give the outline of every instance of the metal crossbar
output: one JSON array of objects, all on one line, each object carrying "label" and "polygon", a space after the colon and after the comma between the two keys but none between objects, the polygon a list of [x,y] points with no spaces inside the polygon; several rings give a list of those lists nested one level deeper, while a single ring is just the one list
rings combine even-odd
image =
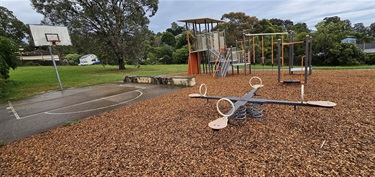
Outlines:
[{"label": "metal crossbar", "polygon": [[258,36],[273,35],[281,35],[290,34],[287,32],[284,32],[280,33],[264,33],[250,34],[245,34],[245,36]]}]

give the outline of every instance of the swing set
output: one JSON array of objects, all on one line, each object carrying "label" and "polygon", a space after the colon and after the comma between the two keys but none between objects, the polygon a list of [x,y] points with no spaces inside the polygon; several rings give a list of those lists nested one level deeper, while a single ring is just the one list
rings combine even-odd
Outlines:
[{"label": "swing set", "polygon": [[[278,83],[300,83],[302,84],[307,83],[307,76],[312,74],[312,68],[311,64],[312,54],[312,37],[306,36],[306,41],[294,41],[294,34],[292,30],[288,32],[276,33],[270,33],[244,34],[244,42],[246,36],[250,38],[246,41],[249,41],[249,56],[250,54],[250,49],[252,49],[252,53],[253,63],[254,65],[256,62],[255,37],[260,35],[261,49],[261,62],[263,69],[266,62],[265,51],[265,46],[266,36],[271,36],[271,58],[272,70],[274,65],[274,45],[277,44],[277,48],[278,52],[277,56],[278,68]],[[306,46],[305,53],[301,59],[301,67],[296,68],[294,64],[294,45],[299,44],[303,44],[304,42]],[[294,72],[299,72],[300,76],[300,80],[286,80],[284,74],[285,56],[284,54],[286,49],[288,49],[288,55],[289,61],[288,63],[289,75],[293,75]],[[278,42],[274,42],[274,35],[282,35]],[[285,42],[285,35],[289,35],[289,42]],[[241,40],[242,47],[245,48],[244,44]]]},{"label": "swing set", "polygon": [[[291,42],[284,42],[284,36],[283,38],[278,40],[278,82],[281,83],[296,83],[305,84],[307,83],[308,75],[312,75],[312,67],[311,63],[312,57],[312,37],[308,35],[306,35],[305,41],[293,41],[293,35],[291,35]],[[293,64],[294,62],[294,45],[298,44],[302,44],[305,43],[305,53],[301,58],[301,67],[297,68],[295,68]],[[285,79],[284,64],[284,59],[285,49],[288,48],[289,50],[289,75],[293,75],[295,71],[296,72],[299,72],[300,78],[299,80],[289,80]]]}]

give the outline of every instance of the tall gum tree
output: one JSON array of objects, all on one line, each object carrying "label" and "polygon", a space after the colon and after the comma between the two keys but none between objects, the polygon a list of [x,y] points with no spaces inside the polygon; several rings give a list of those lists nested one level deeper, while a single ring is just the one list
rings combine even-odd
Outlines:
[{"label": "tall gum tree", "polygon": [[[98,46],[105,46],[109,55],[116,58],[120,70],[125,69],[125,56],[127,60],[136,60],[140,57],[138,53],[134,53],[135,51],[140,52],[142,51],[138,49],[142,47],[143,40],[142,36],[149,23],[149,17],[152,17],[156,12],[158,8],[158,0],[58,0],[31,0],[33,7],[40,13],[44,15],[44,22],[53,25],[62,25],[66,26],[72,31],[79,31],[84,34],[93,34],[98,38],[100,43]],[[134,40],[130,42],[128,39]]]},{"label": "tall gum tree", "polygon": [[12,40],[18,44],[21,44],[23,39],[26,37],[27,28],[26,25],[15,17],[13,14],[13,12],[4,7],[0,6],[0,36],[2,36],[8,38]]}]

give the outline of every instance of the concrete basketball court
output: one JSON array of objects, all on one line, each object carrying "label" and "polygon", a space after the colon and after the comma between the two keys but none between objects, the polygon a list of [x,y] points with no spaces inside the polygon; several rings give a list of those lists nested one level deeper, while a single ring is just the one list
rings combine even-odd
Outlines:
[{"label": "concrete basketball court", "polygon": [[31,135],[43,132],[62,125],[70,121],[78,120],[103,112],[115,109],[126,105],[158,96],[184,88],[180,86],[128,83],[118,82],[114,83],[94,86],[91,87],[67,89],[63,91],[55,91],[36,96],[25,100],[10,102],[0,105],[0,141],[7,142],[24,138]]}]

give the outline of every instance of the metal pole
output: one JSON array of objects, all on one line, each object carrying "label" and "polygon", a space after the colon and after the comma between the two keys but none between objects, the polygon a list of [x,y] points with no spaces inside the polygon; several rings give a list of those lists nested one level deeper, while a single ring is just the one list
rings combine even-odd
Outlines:
[{"label": "metal pole", "polygon": [[234,71],[233,60],[233,48],[231,45],[231,52],[230,50],[231,54],[230,52],[231,57],[232,69],[232,75],[234,75]]},{"label": "metal pole", "polygon": [[[249,68],[249,74],[252,74],[251,68],[252,70],[251,65],[251,47],[252,49],[251,43],[251,39],[250,41],[251,37],[249,37],[249,41],[248,54]],[[246,40],[246,35],[245,38]]]},{"label": "metal pole", "polygon": [[[205,36],[206,40],[207,52],[207,61],[206,70],[206,74],[209,73],[207,74],[211,74],[211,70],[210,72],[211,66],[210,68],[211,57],[210,49],[209,38],[210,37],[208,32],[207,34],[206,32]],[[208,66],[209,68],[207,68]]]},{"label": "metal pole", "polygon": [[304,84],[307,84],[308,69],[309,53],[309,37],[310,39],[309,35],[306,35],[306,40],[305,44],[306,42],[305,57],[305,74],[304,78],[305,76]]},{"label": "metal pole", "polygon": [[243,52],[244,56],[243,55],[244,59],[244,75],[246,76],[247,71],[246,70],[246,47],[245,43],[246,45],[245,41],[246,43],[245,39],[246,40],[244,31],[246,30],[243,30],[243,44],[242,42],[243,46],[243,48],[244,54]]},{"label": "metal pole", "polygon": [[[291,69],[293,68],[294,62],[294,44],[291,44],[289,47],[289,75],[293,74],[292,70]],[[295,32],[291,31],[290,32],[290,41],[288,42],[293,42],[294,40],[293,33]]]},{"label": "metal pole", "polygon": [[60,85],[60,90],[63,91],[62,83],[61,82],[58,71],[55,60],[53,54],[52,50],[52,46],[49,46],[49,50],[51,55],[51,57],[54,67],[57,79],[58,79],[59,87]]},{"label": "metal pole", "polygon": [[312,73],[312,36],[310,36],[309,47],[310,45],[309,58],[309,69],[310,67],[309,71],[309,75],[313,74]]},{"label": "metal pole", "polygon": [[[221,53],[221,49],[220,36],[220,32],[221,31],[217,30],[218,38],[218,45],[219,51],[218,49],[219,53]],[[221,62],[221,57],[220,60]],[[219,55],[219,57],[220,57],[220,56]]]},{"label": "metal pole", "polygon": [[278,52],[277,56],[278,64],[278,83],[280,83],[280,77],[281,73],[280,69],[281,65],[281,60],[280,62],[281,58],[280,60],[281,54],[281,39],[278,39]]}]

